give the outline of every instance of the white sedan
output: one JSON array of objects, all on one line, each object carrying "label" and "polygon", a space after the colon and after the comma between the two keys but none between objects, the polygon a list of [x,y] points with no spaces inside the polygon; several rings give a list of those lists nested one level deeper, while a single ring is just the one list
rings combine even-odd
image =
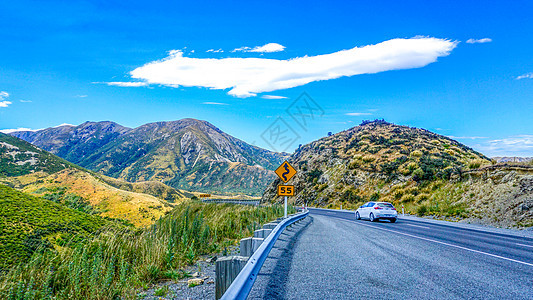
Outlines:
[{"label": "white sedan", "polygon": [[393,223],[396,222],[398,214],[396,210],[392,204],[387,202],[368,202],[362,206],[357,209],[355,213],[355,217],[357,220],[364,219],[368,219],[372,222],[377,221],[381,219],[386,219]]}]

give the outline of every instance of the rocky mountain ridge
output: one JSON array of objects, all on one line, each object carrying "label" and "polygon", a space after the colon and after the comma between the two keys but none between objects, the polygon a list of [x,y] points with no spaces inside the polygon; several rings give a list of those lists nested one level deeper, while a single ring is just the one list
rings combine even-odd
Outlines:
[{"label": "rocky mountain ridge", "polygon": [[222,193],[241,193],[253,195],[259,195],[275,176],[272,170],[278,166],[286,156],[250,145],[225,133],[208,122],[194,119],[183,119],[177,121],[149,123],[132,129],[124,127],[112,122],[87,122],[77,126],[65,126],[33,132],[16,132],[12,134],[81,166],[100,173],[132,182],[152,180],[163,182],[175,188]]}]

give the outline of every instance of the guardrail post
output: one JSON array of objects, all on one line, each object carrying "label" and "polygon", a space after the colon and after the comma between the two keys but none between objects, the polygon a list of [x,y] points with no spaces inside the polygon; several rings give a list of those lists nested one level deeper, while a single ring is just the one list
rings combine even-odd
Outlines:
[{"label": "guardrail post", "polygon": [[264,238],[252,238],[252,252],[250,256],[260,247],[264,240]]},{"label": "guardrail post", "polygon": [[215,285],[215,298],[219,300],[246,264],[248,257],[238,256],[228,256],[217,259],[216,264],[215,270],[216,274]]},{"label": "guardrail post", "polygon": [[271,230],[275,228],[277,225],[277,223],[268,223],[264,225],[263,224],[263,229],[267,229]]},{"label": "guardrail post", "polygon": [[259,229],[254,231],[254,237],[259,238],[266,238],[270,234],[272,230],[270,229]]},{"label": "guardrail post", "polygon": [[247,237],[249,238],[244,238],[240,240],[240,255],[245,257],[249,257],[253,254],[252,247],[252,237]]}]

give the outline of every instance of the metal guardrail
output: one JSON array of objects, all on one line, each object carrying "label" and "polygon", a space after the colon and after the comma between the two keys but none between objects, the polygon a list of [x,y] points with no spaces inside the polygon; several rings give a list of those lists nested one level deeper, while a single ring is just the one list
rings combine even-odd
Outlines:
[{"label": "metal guardrail", "polygon": [[263,242],[259,248],[255,251],[239,274],[221,298],[223,300],[233,300],[231,299],[243,300],[247,298],[251,290],[261,268],[278,238],[286,227],[301,219],[305,218],[309,213],[308,209],[305,212],[294,215],[283,220],[275,227],[267,238]]}]

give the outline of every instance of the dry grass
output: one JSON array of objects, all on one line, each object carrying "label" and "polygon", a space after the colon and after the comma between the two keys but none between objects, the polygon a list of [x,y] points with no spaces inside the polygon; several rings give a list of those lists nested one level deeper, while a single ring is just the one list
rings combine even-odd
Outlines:
[{"label": "dry grass", "polygon": [[89,201],[91,205],[101,212],[102,216],[124,219],[129,221],[136,226],[141,227],[150,225],[156,220],[172,209],[172,205],[167,202],[146,194],[126,191],[115,188],[99,180],[90,174],[81,170],[69,168],[50,175],[43,173],[35,173],[17,177],[3,178],[1,181],[24,192],[38,196],[42,196],[46,194],[48,190],[61,187],[66,189],[66,194],[73,194],[81,197]]}]

